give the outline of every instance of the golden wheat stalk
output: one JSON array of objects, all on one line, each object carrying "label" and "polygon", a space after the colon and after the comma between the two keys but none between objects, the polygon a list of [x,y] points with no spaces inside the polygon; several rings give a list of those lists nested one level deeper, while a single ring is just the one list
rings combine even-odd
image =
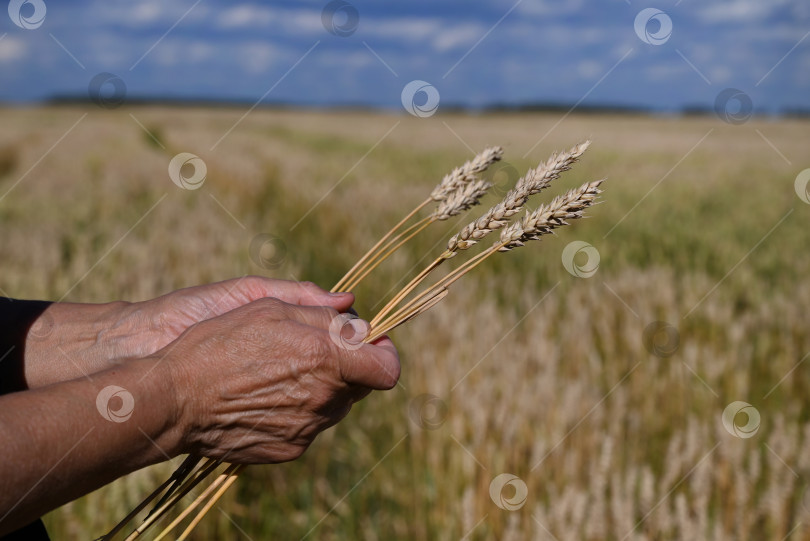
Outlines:
[{"label": "golden wheat stalk", "polygon": [[504,227],[510,218],[519,212],[531,196],[539,193],[546,188],[564,172],[570,169],[589,147],[591,141],[585,141],[565,152],[555,153],[545,162],[540,164],[518,180],[515,187],[511,189],[499,203],[492,207],[482,216],[465,227],[448,241],[447,250],[443,253],[414,278],[393,298],[382,308],[371,322],[372,327],[378,324],[422,282],[430,273],[441,265],[444,261],[453,257],[460,251],[470,248],[491,232]]},{"label": "golden wheat stalk", "polygon": [[[522,247],[527,241],[536,240],[575,219],[581,218],[585,209],[592,205],[600,192],[601,180],[590,182],[553,199],[550,203],[509,224],[508,220],[522,209],[530,197],[542,191],[580,158],[590,144],[586,141],[563,153],[557,153],[521,178],[504,199],[451,238],[445,251],[421,272],[373,318],[366,342],[372,342],[398,326],[429,310],[447,296],[450,286],[494,254]],[[333,289],[358,283],[382,261],[433,222],[455,216],[477,204],[490,185],[474,176],[502,157],[502,149],[494,146],[446,176],[432,192],[430,197],[405,217],[371,249]],[[150,502],[169,487],[141,525],[127,537],[127,541],[133,541],[154,524],[203,480],[213,473],[222,461],[189,456],[177,471],[108,534],[104,539],[110,539]],[[245,466],[231,464],[157,536],[156,541],[162,540],[198,507],[203,506],[177,539],[184,540],[233,483]],[[444,261],[469,248],[495,230],[502,230],[497,241],[424,290],[399,309],[392,311]],[[439,203],[434,212],[403,231],[398,230],[431,201]]]},{"label": "golden wheat stalk", "polygon": [[437,303],[435,299],[439,295],[443,298],[452,284],[495,253],[508,251],[521,246],[531,240],[540,240],[541,236],[552,233],[555,228],[570,224],[566,221],[581,218],[585,209],[591,206],[600,192],[599,187],[605,179],[600,179],[583,185],[555,198],[552,202],[529,213],[522,219],[515,222],[503,230],[498,241],[484,251],[472,258],[418,295],[404,306],[392,314],[373,323],[366,342],[372,342],[403,323],[422,313]]},{"label": "golden wheat stalk", "polygon": [[[477,177],[494,163],[502,159],[503,151],[502,147],[488,147],[474,158],[446,175],[442,180],[431,192],[430,196],[405,216],[366,253],[356,263],[333,287],[331,291],[351,290],[373,269],[429,224],[458,214],[467,208],[451,213],[452,208],[445,203],[450,200],[460,203],[469,193],[469,185],[483,182]],[[419,227],[411,236],[406,235],[415,228],[413,227],[398,235],[401,228],[424,208],[434,202],[440,206],[426,221],[419,222]],[[484,195],[486,188],[476,199]]]},{"label": "golden wheat stalk", "polygon": [[590,145],[590,141],[586,141],[575,146],[568,151],[554,154],[546,161],[519,179],[515,187],[507,193],[503,200],[474,222],[470,223],[457,234],[452,237],[448,243],[448,251],[452,253],[469,248],[491,232],[504,226],[511,217],[519,212],[531,196],[540,192],[546,188],[564,172],[569,170],[579,159]]},{"label": "golden wheat stalk", "polygon": [[[161,518],[189,492],[205,479],[219,466],[220,462],[212,459],[205,459],[194,468],[180,485],[171,493],[167,492],[168,498],[164,497],[148,515],[140,526],[126,537],[126,541],[131,541],[139,537],[153,524]],[[156,496],[154,492],[107,534],[101,539],[104,541],[111,540],[126,524]],[[172,474],[172,476],[164,485],[174,480],[183,466]],[[189,457],[187,461],[193,458]]]},{"label": "golden wheat stalk", "polygon": [[208,511],[221,497],[227,489],[236,479],[239,472],[246,466],[232,464],[221,474],[155,538],[153,541],[160,541],[170,534],[173,529],[178,525],[198,506],[207,499],[210,498],[198,514],[187,527],[178,539],[184,539],[194,528]]},{"label": "golden wheat stalk", "polygon": [[492,185],[488,182],[481,180],[475,180],[451,193],[444,201],[440,202],[434,212],[395,237],[379,250],[378,254],[371,258],[363,268],[355,273],[357,275],[342,285],[343,288],[350,291],[356,286],[381,263],[407,242],[434,222],[446,220],[468,210],[479,203],[480,198],[484,196]]},{"label": "golden wheat stalk", "polygon": [[220,485],[218,489],[206,504],[178,538],[178,541],[182,541],[186,539],[191,532],[213,506],[236,481],[239,474],[246,466],[244,465],[231,465],[231,467],[220,476],[215,483]]}]

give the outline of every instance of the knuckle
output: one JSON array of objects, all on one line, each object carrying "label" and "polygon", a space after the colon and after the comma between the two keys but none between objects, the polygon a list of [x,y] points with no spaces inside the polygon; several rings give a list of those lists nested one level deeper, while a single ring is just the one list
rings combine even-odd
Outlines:
[{"label": "knuckle", "polygon": [[317,308],[323,313],[325,321],[330,324],[336,318],[340,317],[340,312],[334,308],[326,306]]},{"label": "knuckle", "polygon": [[299,287],[306,293],[312,295],[317,295],[323,293],[323,289],[315,283],[311,281],[304,281],[298,283]]},{"label": "knuckle", "polygon": [[241,279],[241,284],[247,291],[259,293],[264,293],[267,289],[269,279],[256,275],[250,275]]},{"label": "knuckle", "polygon": [[287,304],[278,298],[274,297],[264,297],[256,301],[259,305],[270,308],[279,307],[283,306]]},{"label": "knuckle", "polygon": [[277,298],[273,297],[265,297],[253,302],[264,312],[268,312],[277,317],[285,318],[289,318],[289,305]]}]

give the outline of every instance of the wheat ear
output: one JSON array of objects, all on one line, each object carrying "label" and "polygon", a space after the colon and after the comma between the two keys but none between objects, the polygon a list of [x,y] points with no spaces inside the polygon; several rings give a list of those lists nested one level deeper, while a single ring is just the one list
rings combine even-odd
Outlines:
[{"label": "wheat ear", "polygon": [[352,289],[381,263],[407,242],[434,222],[446,220],[468,210],[479,203],[480,198],[484,196],[492,185],[488,182],[481,180],[475,180],[452,193],[443,201],[439,204],[434,212],[395,237],[376,256],[371,259],[358,275],[347,282],[343,287],[348,290]]},{"label": "wheat ear", "polygon": [[443,297],[450,285],[497,252],[505,252],[521,246],[531,240],[539,240],[541,236],[552,233],[554,229],[568,224],[568,220],[582,218],[584,210],[592,205],[600,191],[599,187],[604,179],[587,183],[556,198],[547,205],[542,206],[503,230],[500,237],[493,245],[466,262],[420,294],[394,313],[372,325],[372,329],[365,342],[371,342],[398,326],[430,308],[438,302],[433,300],[441,293]]},{"label": "wheat ear", "polygon": [[590,145],[590,141],[585,141],[576,145],[566,152],[555,153],[548,159],[519,179],[515,187],[508,192],[502,201],[492,207],[482,216],[465,227],[448,241],[447,250],[415,277],[393,298],[382,308],[371,322],[372,327],[381,321],[400,303],[434,270],[444,261],[453,257],[461,250],[465,250],[476,244],[488,234],[505,226],[510,218],[521,210],[529,198],[545,189],[564,172],[570,169],[579,159]]},{"label": "wheat ear", "polygon": [[[477,175],[485,171],[494,163],[502,159],[503,151],[502,147],[489,147],[472,159],[443,177],[442,181],[431,191],[431,195],[403,218],[366,253],[333,287],[331,291],[349,290],[357,285],[362,278],[356,278],[360,275],[365,276],[364,272],[371,264],[375,267],[400,247],[411,237],[406,237],[405,241],[399,242],[404,234],[396,236],[400,229],[410,220],[424,208],[432,203],[438,203],[440,208],[447,199],[459,198],[459,192],[463,192],[469,185],[480,181]],[[430,224],[437,220],[446,219],[453,214],[434,212],[431,216]]]},{"label": "wheat ear", "polygon": [[458,234],[453,236],[448,243],[448,252],[455,254],[457,251],[466,249],[474,245],[491,232],[502,228],[510,218],[519,212],[531,196],[540,192],[546,188],[564,172],[569,170],[585,152],[590,145],[589,140],[572,147],[569,151],[553,154],[548,160],[529,172],[519,180],[514,188],[507,193],[503,200],[478,219],[464,227]]}]

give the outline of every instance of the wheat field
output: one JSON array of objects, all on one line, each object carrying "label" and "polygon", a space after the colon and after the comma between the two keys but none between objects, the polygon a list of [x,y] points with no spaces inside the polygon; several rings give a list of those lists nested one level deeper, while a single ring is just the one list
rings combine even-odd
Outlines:
[{"label": "wheat field", "polygon": [[[338,426],[321,435],[300,461],[250,468],[195,532],[195,539],[538,539],[583,540],[810,539],[810,328],[810,227],[810,207],[796,194],[794,179],[806,167],[810,121],[755,119],[733,126],[715,118],[556,114],[448,114],[422,119],[380,113],[256,110],[235,126],[244,109],[136,107],[109,111],[76,106],[0,110],[0,254],[0,295],[93,302],[146,299],[176,288],[248,274],[314,281],[328,288],[406,211],[421,202],[442,176],[489,144],[504,146],[504,161],[494,172],[495,193],[484,198],[484,209],[501,197],[521,173],[556,151],[590,137],[594,144],[578,166],[558,180],[541,201],[584,182],[605,177],[603,203],[557,235],[493,260],[465,277],[436,308],[393,333],[404,363],[401,384],[391,392],[371,394]],[[93,538],[105,532],[168,474],[172,465],[160,465],[132,475],[49,514],[45,521],[53,538]],[[434,227],[384,264],[356,290],[360,315],[371,314],[470,219],[465,215]],[[208,175],[199,190],[182,190],[168,178],[168,161],[182,151],[204,159]],[[589,277],[576,277],[563,266],[563,250],[572,241],[585,241],[599,253],[599,268]],[[734,401],[748,402],[760,416],[737,416],[727,431],[723,411]],[[505,486],[491,485],[504,472],[518,478]]]}]

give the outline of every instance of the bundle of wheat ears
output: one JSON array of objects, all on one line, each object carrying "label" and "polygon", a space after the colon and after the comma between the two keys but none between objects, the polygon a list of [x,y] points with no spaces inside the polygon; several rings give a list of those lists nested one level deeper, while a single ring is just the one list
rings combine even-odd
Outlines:
[{"label": "bundle of wheat ears", "polygon": [[[595,180],[570,191],[510,222],[511,218],[523,210],[530,197],[545,189],[583,155],[591,142],[585,141],[565,152],[555,153],[547,160],[525,174],[501,201],[449,239],[446,249],[386,304],[371,321],[364,342],[371,342],[434,306],[446,296],[452,284],[494,254],[517,248],[583,216],[584,210],[594,204],[603,180]],[[445,176],[428,197],[398,223],[358,261],[334,287],[331,291],[351,291],[373,270],[407,242],[433,223],[459,215],[477,205],[492,185],[481,176],[494,163],[502,159],[503,152],[500,147],[491,147]],[[223,461],[190,455],[171,476],[106,535],[100,539],[111,540],[156,499],[158,500],[141,524],[126,537],[127,541],[136,539],[152,527],[203,481],[211,476],[221,465]],[[244,465],[227,464],[222,472],[158,534],[155,540],[164,539],[197,509],[197,513],[176,539],[184,540],[205,515],[235,481]],[[496,230],[501,232],[493,243],[429,285],[423,285],[439,266],[479,243]],[[435,204],[434,211],[418,220],[417,215],[427,207]]]}]

